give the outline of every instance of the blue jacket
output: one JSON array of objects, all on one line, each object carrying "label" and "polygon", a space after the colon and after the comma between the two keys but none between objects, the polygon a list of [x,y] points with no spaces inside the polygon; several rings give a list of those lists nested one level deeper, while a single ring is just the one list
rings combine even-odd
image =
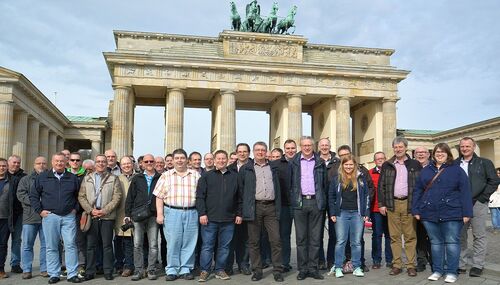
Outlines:
[{"label": "blue jacket", "polygon": [[470,189],[469,179],[463,169],[456,163],[442,165],[443,171],[428,190],[424,192],[426,187],[437,173],[438,170],[434,162],[432,162],[422,170],[420,176],[417,180],[416,186],[413,193],[412,210],[412,215],[420,215],[422,221],[441,222],[446,221],[461,220],[465,217],[473,217],[473,209],[472,197]]},{"label": "blue jacket", "polygon": [[[342,185],[339,181],[339,175],[332,177],[328,192],[328,198],[329,216],[340,216],[341,211],[342,197]],[[358,211],[361,216],[370,216],[370,201],[369,188],[367,183],[366,178],[360,171],[357,176],[358,189],[357,190],[357,199]]]},{"label": "blue jacket", "polygon": [[66,170],[60,180],[53,174],[53,168],[41,173],[36,177],[34,189],[29,193],[31,204],[36,213],[40,214],[44,209],[57,215],[64,216],[68,214],[73,210],[78,210],[79,206],[78,202],[79,182],[78,177]]},{"label": "blue jacket", "polygon": [[[319,210],[325,210],[327,201],[326,200],[326,194],[328,185],[326,184],[327,178],[327,173],[324,161],[315,152],[314,156],[315,160],[314,172],[313,170],[316,201]],[[302,209],[302,200],[301,177],[301,157],[302,153],[300,152],[295,155],[293,159],[289,161],[291,185],[290,183],[290,193],[291,205],[293,208]]]}]

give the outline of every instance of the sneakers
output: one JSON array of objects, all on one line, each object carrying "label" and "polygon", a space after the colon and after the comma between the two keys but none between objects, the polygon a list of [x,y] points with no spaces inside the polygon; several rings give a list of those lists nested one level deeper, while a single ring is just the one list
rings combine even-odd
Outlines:
[{"label": "sneakers", "polygon": [[443,280],[447,283],[455,283],[457,280],[457,276],[453,274],[447,274],[445,280]]},{"label": "sneakers", "polygon": [[210,275],[210,273],[206,271],[201,271],[200,276],[199,274],[198,282],[206,282],[208,279]]},{"label": "sneakers", "polygon": [[344,277],[344,275],[341,268],[335,268],[335,276],[336,278],[340,278]]},{"label": "sneakers", "polygon": [[83,279],[85,276],[85,268],[84,266],[80,266],[78,267],[77,276],[81,279]]},{"label": "sneakers", "polygon": [[435,272],[427,278],[428,280],[433,281],[438,281],[442,276],[442,274],[437,272]]},{"label": "sneakers", "polygon": [[215,273],[215,278],[218,279],[224,280],[228,280],[232,279],[225,273],[226,272],[222,270]]},{"label": "sneakers", "polygon": [[150,270],[147,272],[147,276],[148,280],[156,280],[158,278],[156,274],[155,270]]},{"label": "sneakers", "polygon": [[134,274],[131,279],[133,281],[138,281],[142,279],[143,277],[144,279],[144,273],[141,271],[137,270]]},{"label": "sneakers", "polygon": [[133,271],[132,270],[127,268],[128,269],[123,270],[123,272],[121,274],[122,277],[128,277],[132,275],[133,273]]},{"label": "sneakers", "polygon": [[32,277],[32,273],[30,272],[24,272],[22,275],[22,279],[31,279]]},{"label": "sneakers", "polygon": [[364,277],[364,273],[362,269],[359,267],[357,268],[353,271],[353,275],[357,277]]}]

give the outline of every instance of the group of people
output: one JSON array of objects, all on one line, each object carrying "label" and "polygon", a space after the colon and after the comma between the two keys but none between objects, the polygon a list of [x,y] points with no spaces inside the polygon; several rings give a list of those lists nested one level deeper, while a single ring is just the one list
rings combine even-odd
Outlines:
[{"label": "group of people", "polygon": [[[297,279],[325,279],[320,270],[330,269],[329,274],[339,278],[349,273],[361,278],[369,269],[365,262],[364,237],[365,222],[372,221],[372,270],[382,268],[383,255],[390,275],[399,275],[405,266],[408,276],[416,276],[429,262],[432,273],[427,279],[455,282],[459,273],[465,273],[467,262],[472,261],[469,276],[481,276],[486,256],[486,217],[495,197],[499,181],[492,162],[475,154],[475,141],[468,136],[460,140],[459,157],[454,159],[449,145],[438,143],[431,152],[421,147],[415,150],[413,159],[408,154],[408,141],[402,137],[396,137],[392,144],[394,154],[388,160],[384,152],[375,152],[373,159],[376,167],[369,169],[358,163],[349,146],[343,145],[333,152],[328,137],[315,142],[312,137],[305,136],[300,139],[298,153],[296,141],[286,140],[282,148],[269,149],[265,142],[257,142],[251,147],[245,143],[238,144],[234,153],[221,150],[203,156],[198,152],[187,153],[178,148],[164,158],[147,154],[138,158],[123,156],[118,163],[116,154],[112,149],[98,155],[92,160],[82,161],[80,153],[65,150],[52,156],[50,169],[46,157],[37,157],[33,163],[33,172],[28,175],[20,168],[21,157],[14,155],[0,161],[0,279],[8,277],[4,267],[9,237],[11,238],[11,270],[26,279],[32,278],[33,248],[37,235],[40,241],[40,274],[49,278],[49,284],[58,283],[64,271],[69,282],[77,283],[93,279],[101,272],[106,280],[112,280],[116,273],[135,281],[145,278],[156,280],[159,261],[164,268],[167,282],[178,279],[193,280],[195,271],[199,273],[198,282],[206,282],[213,273],[215,279],[228,280],[233,273],[235,261],[239,271],[257,282],[263,278],[263,269],[272,265],[273,279],[278,282],[284,281],[283,273],[290,271],[292,226],[294,222],[297,253]],[[470,225],[474,238],[472,250],[468,249],[467,232]],[[326,250],[323,244],[326,220],[329,234]],[[492,206],[492,212],[498,220],[498,212]],[[407,260],[403,265],[403,250]]]}]

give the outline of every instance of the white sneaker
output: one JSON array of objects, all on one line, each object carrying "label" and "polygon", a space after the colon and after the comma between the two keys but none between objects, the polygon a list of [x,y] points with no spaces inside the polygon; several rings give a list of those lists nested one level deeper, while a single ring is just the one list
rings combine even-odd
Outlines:
[{"label": "white sneaker", "polygon": [[336,268],[335,271],[335,276],[336,278],[340,278],[344,277],[344,275],[342,271],[342,268]]},{"label": "white sneaker", "polygon": [[353,275],[357,277],[364,277],[364,273],[360,267],[357,268],[353,271]]},{"label": "white sneaker", "polygon": [[438,281],[442,276],[442,274],[437,272],[435,272],[427,278],[428,280],[433,281]]},{"label": "white sneaker", "polygon": [[445,280],[443,280],[447,283],[455,283],[457,280],[457,276],[453,274],[447,274]]}]

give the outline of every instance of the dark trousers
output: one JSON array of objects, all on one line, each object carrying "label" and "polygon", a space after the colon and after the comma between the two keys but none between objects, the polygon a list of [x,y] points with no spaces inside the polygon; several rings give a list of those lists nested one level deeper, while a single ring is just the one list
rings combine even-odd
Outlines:
[{"label": "dark trousers", "polygon": [[240,269],[244,267],[248,268],[249,266],[248,241],[248,237],[247,222],[243,222],[243,223],[239,225],[235,225],[234,235],[230,245],[230,250],[227,262],[226,268],[226,272],[233,269],[234,260],[236,259],[236,263]]},{"label": "dark trousers", "polygon": [[315,199],[307,200],[303,198],[303,204],[301,209],[294,209],[294,219],[296,234],[297,258],[298,270],[301,272],[309,272],[313,273],[318,271],[319,256],[320,240],[321,232],[323,229],[322,221],[325,214],[325,210],[319,210]]},{"label": "dark trousers", "polygon": [[293,210],[288,206],[283,206],[282,204],[280,214],[280,233],[282,252],[282,257],[283,261],[282,262],[283,266],[288,267],[290,266],[291,248],[291,234],[293,219]]},{"label": "dark trousers", "polygon": [[274,271],[282,271],[281,243],[280,239],[278,218],[276,215],[276,209],[274,201],[255,201],[255,219],[248,222],[248,239],[250,259],[252,265],[252,269],[256,272],[262,272],[262,262],[260,249],[260,245],[262,228],[264,227],[267,231],[271,248],[271,258],[273,265]]},{"label": "dark trousers", "polygon": [[[324,265],[326,260],[324,245],[324,228],[326,217],[326,215],[323,215],[321,225],[322,225],[322,229],[320,233],[320,240],[319,259],[319,265]],[[328,251],[328,248],[327,249]]]},{"label": "dark trousers", "polygon": [[[390,238],[387,220],[387,216],[384,216],[378,212],[371,212],[372,228],[372,258],[374,264],[381,264],[382,260],[382,247],[384,244],[385,260],[387,264],[391,264],[393,259],[392,252],[390,245]],[[383,238],[385,242],[383,244]]]},{"label": "dark trousers", "polygon": [[79,266],[82,266],[86,264],[87,244],[87,242],[86,233],[82,232],[80,228],[80,221],[82,213],[77,213],[76,218],[77,229],[76,230],[76,242],[78,250],[78,262]]},{"label": "dark trousers", "polygon": [[0,219],[0,271],[5,271],[4,268],[8,251],[8,240],[10,235],[10,231],[8,225],[8,219]]},{"label": "dark trousers", "polygon": [[114,267],[117,269],[127,269],[134,270],[133,255],[133,236],[115,236],[114,241],[115,262]]},{"label": "dark trousers", "polygon": [[335,256],[335,248],[337,240],[336,236],[335,225],[331,219],[328,219],[328,234],[329,236],[328,241],[327,254],[326,258],[327,262],[329,265],[333,265]]},{"label": "dark trousers", "polygon": [[160,227],[160,235],[161,239],[160,248],[160,253],[162,265],[163,268],[167,266],[167,260],[166,255],[167,257],[167,244],[164,232],[164,228],[162,227]]},{"label": "dark trousers", "polygon": [[112,241],[113,241],[114,220],[109,220],[93,219],[91,226],[87,234],[87,255],[86,274],[93,275],[96,273],[96,262],[97,256],[96,251],[98,247],[98,242],[102,241],[103,270],[105,274],[112,274],[113,270],[113,265],[114,261]]},{"label": "dark trousers", "polygon": [[268,234],[264,226],[261,231],[260,250],[261,257],[263,264],[267,265],[271,264],[271,246],[269,240]]},{"label": "dark trousers", "polygon": [[431,250],[431,244],[426,229],[421,221],[417,221],[416,231],[417,237],[417,243],[416,247],[417,255],[417,266],[420,267],[425,267],[427,263],[431,264],[432,267]]}]

